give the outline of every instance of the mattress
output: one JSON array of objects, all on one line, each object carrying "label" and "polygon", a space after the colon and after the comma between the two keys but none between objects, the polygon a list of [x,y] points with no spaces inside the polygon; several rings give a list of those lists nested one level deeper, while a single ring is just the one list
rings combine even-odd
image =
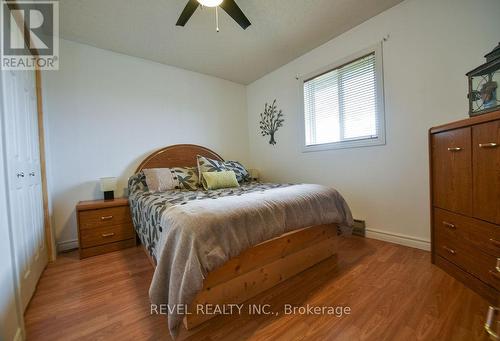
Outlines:
[{"label": "mattress", "polygon": [[141,172],[129,179],[129,199],[133,223],[137,234],[141,241],[141,243],[150,255],[155,264],[157,263],[157,256],[158,242],[163,230],[160,223],[162,215],[171,207],[178,205],[185,205],[189,202],[197,200],[214,199],[231,196],[240,196],[246,193],[261,192],[272,189],[292,186],[292,184],[263,183],[253,182],[244,183],[239,188],[230,188],[206,191],[202,189],[197,191],[179,190],[174,190],[163,192],[151,193],[147,187],[143,173]]}]

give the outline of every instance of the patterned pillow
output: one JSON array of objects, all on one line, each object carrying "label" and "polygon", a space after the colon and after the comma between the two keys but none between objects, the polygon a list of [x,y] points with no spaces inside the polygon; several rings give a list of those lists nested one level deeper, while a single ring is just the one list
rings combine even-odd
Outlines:
[{"label": "patterned pillow", "polygon": [[198,171],[200,179],[200,183],[202,183],[201,177],[204,172],[212,172],[231,171],[235,172],[238,183],[246,182],[250,180],[250,176],[248,171],[240,162],[236,161],[220,161],[208,158],[198,155],[197,158],[198,167]]},{"label": "patterned pillow", "polygon": [[240,162],[236,161],[227,161],[223,163],[227,170],[235,171],[233,172],[236,174],[237,182],[241,183],[250,181],[250,176],[249,172]]},{"label": "patterned pillow", "polygon": [[208,158],[198,155],[197,156],[197,161],[199,177],[199,182],[201,183],[202,178],[202,174],[205,172],[216,172],[225,171],[226,169],[224,162]]},{"label": "patterned pillow", "polygon": [[129,194],[131,194],[138,191],[142,191],[146,190],[147,186],[146,179],[144,174],[141,170],[140,172],[135,174],[129,178],[128,183],[128,190]]},{"label": "patterned pillow", "polygon": [[193,190],[198,190],[201,185],[198,173],[197,167],[174,167],[170,169],[173,175],[174,181],[178,181],[181,189]]}]

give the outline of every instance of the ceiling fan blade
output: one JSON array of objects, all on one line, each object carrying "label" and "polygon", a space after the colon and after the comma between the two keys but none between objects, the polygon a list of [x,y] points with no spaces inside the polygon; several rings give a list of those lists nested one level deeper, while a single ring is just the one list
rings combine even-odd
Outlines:
[{"label": "ceiling fan blade", "polygon": [[181,14],[176,24],[178,26],[185,26],[185,25],[190,18],[198,7],[200,3],[196,0],[189,0],[187,4]]},{"label": "ceiling fan blade", "polygon": [[245,29],[252,24],[250,22],[238,6],[234,0],[224,0],[220,5],[221,8],[225,11],[244,29]]}]

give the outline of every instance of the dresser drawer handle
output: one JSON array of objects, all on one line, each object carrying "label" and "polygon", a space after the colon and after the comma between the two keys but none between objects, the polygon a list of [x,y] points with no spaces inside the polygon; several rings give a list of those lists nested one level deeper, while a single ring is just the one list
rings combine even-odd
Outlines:
[{"label": "dresser drawer handle", "polygon": [[489,270],[489,272],[495,279],[500,280],[500,272],[499,272],[496,270]]},{"label": "dresser drawer handle", "polygon": [[490,238],[489,241],[494,245],[497,247],[500,247],[500,241],[498,241],[492,238]]},{"label": "dresser drawer handle", "polygon": [[479,147],[482,148],[493,148],[498,147],[498,144],[496,143],[484,143],[479,144]]},{"label": "dresser drawer handle", "polygon": [[456,226],[454,224],[444,221],[441,223],[446,227],[450,229],[455,230],[456,228]]},{"label": "dresser drawer handle", "polygon": [[500,308],[491,306],[489,306],[487,317],[484,327],[487,332],[493,339],[500,340],[500,335],[499,335],[493,330],[493,326],[495,318],[495,314],[496,316],[500,310]]},{"label": "dresser drawer handle", "polygon": [[111,237],[115,235],[116,234],[112,232],[110,233],[106,233],[102,234],[102,237],[106,238],[107,237]]},{"label": "dresser drawer handle", "polygon": [[443,249],[450,253],[450,254],[455,255],[456,253],[456,251],[455,250],[445,246],[443,246]]},{"label": "dresser drawer handle", "polygon": [[113,218],[113,216],[111,215],[109,216],[103,216],[102,215],[101,220],[105,221],[103,220],[109,220]]},{"label": "dresser drawer handle", "polygon": [[449,150],[447,151],[453,152],[457,152],[462,150],[462,148],[458,147],[451,147],[447,148]]}]

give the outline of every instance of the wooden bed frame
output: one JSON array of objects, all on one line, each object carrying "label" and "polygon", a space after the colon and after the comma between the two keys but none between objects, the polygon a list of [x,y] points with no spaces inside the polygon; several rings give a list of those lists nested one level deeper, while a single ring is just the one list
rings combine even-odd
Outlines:
[{"label": "wooden bed frame", "polygon": [[[232,304],[239,304],[276,285],[312,266],[332,256],[336,256],[337,245],[337,226],[332,224],[307,227],[284,234],[278,237],[259,244],[245,251],[237,257],[231,259],[222,266],[208,274],[202,289],[188,308],[189,314],[184,317],[184,326],[189,330],[214,317],[215,315],[197,314],[196,307],[200,304],[211,304],[215,305]],[[150,154],[139,166],[135,172],[150,168],[162,168],[192,166],[196,166],[196,156],[201,155],[209,158],[224,161],[218,154],[205,147],[188,144],[181,144],[167,147]],[[155,266],[151,258],[145,248],[146,254],[151,262]]]}]

